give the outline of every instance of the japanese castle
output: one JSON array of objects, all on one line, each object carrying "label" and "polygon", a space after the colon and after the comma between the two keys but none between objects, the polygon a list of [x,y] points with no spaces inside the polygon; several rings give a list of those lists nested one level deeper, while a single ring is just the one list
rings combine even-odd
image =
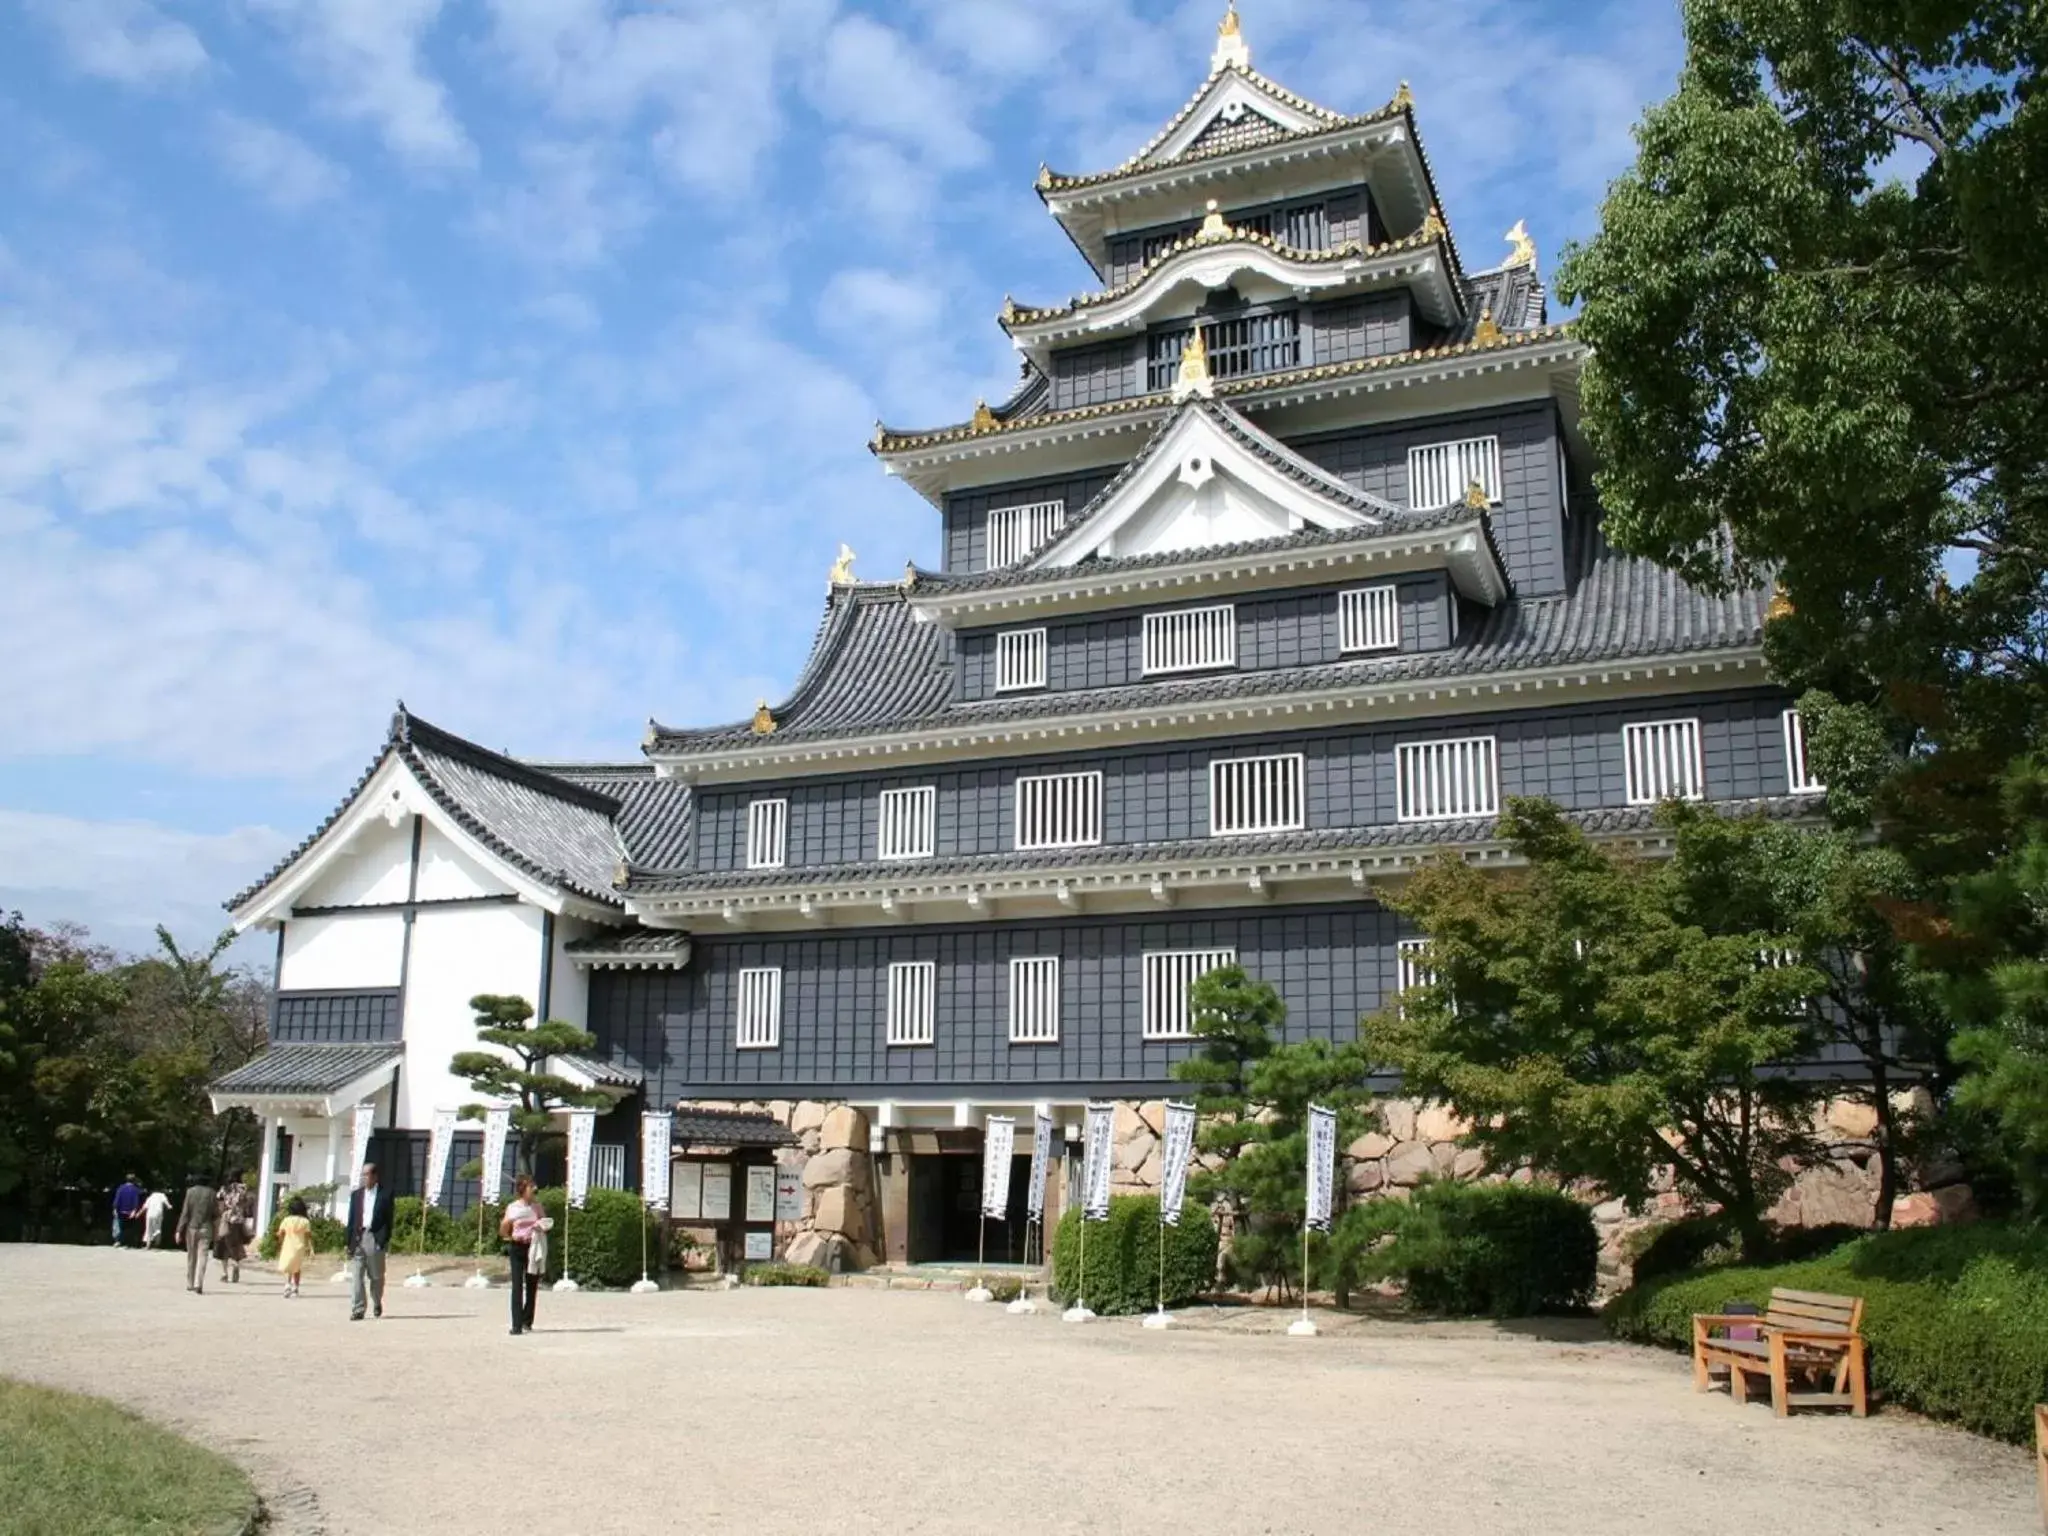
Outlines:
[{"label": "japanese castle", "polygon": [[[877,427],[868,448],[940,521],[940,567],[860,581],[843,549],[809,656],[786,696],[726,725],[652,724],[637,757],[571,766],[508,758],[399,710],[380,752],[324,825],[230,906],[237,926],[276,932],[278,997],[268,1052],[214,1085],[215,1099],[268,1117],[264,1206],[288,1188],[347,1179],[353,1106],[375,1104],[374,1155],[401,1192],[419,1185],[432,1113],[464,1102],[449,1057],[474,1043],[469,997],[511,992],[596,1034],[598,1050],[553,1068],[613,1097],[597,1133],[597,1182],[638,1186],[640,1111],[677,1108],[675,1166],[696,1168],[672,1215],[732,1246],[852,1265],[972,1256],[985,1117],[1016,1115],[1022,1155],[1035,1110],[1056,1123],[1050,1215],[1061,1207],[1086,1100],[1118,1101],[1119,1189],[1154,1179],[1158,1103],[1188,1053],[1191,981],[1232,960],[1278,987],[1292,1037],[1346,1038],[1410,978],[1410,938],[1380,896],[1442,850],[1505,861],[1494,823],[1504,795],[1547,795],[1596,836],[1656,848],[1655,805],[1669,796],[1790,814],[1811,784],[1798,719],[1764,667],[1765,592],[1710,596],[1605,545],[1577,397],[1586,348],[1549,316],[1534,243],[1518,223],[1504,261],[1474,270],[1453,234],[1406,87],[1358,114],[1315,105],[1258,72],[1233,7],[1220,26],[1209,75],[1151,141],[1113,170],[1038,174],[1037,196],[1095,274],[1091,290],[1063,303],[1004,302],[999,318],[1022,360],[1016,392],[942,427]],[[737,1206],[716,1161],[803,1168],[802,1214]]]}]

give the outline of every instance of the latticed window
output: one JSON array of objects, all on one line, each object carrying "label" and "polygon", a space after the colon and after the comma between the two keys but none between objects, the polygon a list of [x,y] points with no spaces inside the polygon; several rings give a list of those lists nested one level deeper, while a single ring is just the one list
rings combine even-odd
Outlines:
[{"label": "latticed window", "polygon": [[1192,1032],[1191,990],[1197,980],[1211,971],[1237,963],[1235,949],[1217,949],[1152,952],[1143,954],[1143,1038],[1153,1040],[1188,1038]]},{"label": "latticed window", "polygon": [[[1297,368],[1301,360],[1299,311],[1287,310],[1274,313],[1205,322],[1201,325],[1210,375],[1218,381]],[[1193,326],[1151,334],[1147,343],[1147,388],[1151,393],[1171,389],[1177,378],[1181,356],[1195,330]]]},{"label": "latticed window", "polygon": [[1302,754],[1277,755],[1212,761],[1210,765],[1211,834],[1217,836],[1296,830],[1303,826],[1305,760]]},{"label": "latticed window", "polygon": [[887,1044],[891,1046],[916,1046],[933,1044],[934,1038],[936,963],[929,961],[890,963],[887,975]]},{"label": "latticed window", "polygon": [[1498,811],[1497,750],[1493,736],[1399,744],[1396,751],[1398,821],[1444,820],[1496,815]]},{"label": "latticed window", "polygon": [[1346,653],[1393,649],[1400,646],[1400,629],[1397,590],[1393,583],[1379,586],[1344,591],[1339,594],[1340,650]]},{"label": "latticed window", "polygon": [[1019,777],[1015,787],[1015,848],[1021,850],[1066,848],[1097,845],[1102,841],[1103,774],[1098,770],[1072,773]]},{"label": "latticed window", "polygon": [[1065,504],[1063,498],[992,509],[988,514],[987,533],[987,564],[990,569],[1002,568],[1024,559],[1051,539],[1065,524]]},{"label": "latticed window", "polygon": [[1702,799],[1704,791],[1699,721],[1688,719],[1624,725],[1623,736],[1627,802],[1632,805],[1654,804],[1667,799]]},{"label": "latticed window", "polygon": [[625,1189],[626,1147],[622,1144],[592,1144],[592,1183],[594,1187],[609,1189]]},{"label": "latticed window", "polygon": [[930,786],[884,790],[880,794],[877,857],[884,860],[912,859],[930,857],[934,851],[935,789]]},{"label": "latticed window", "polygon": [[769,869],[783,867],[786,861],[786,839],[789,802],[783,798],[751,800],[747,807],[746,867],[750,869]]},{"label": "latticed window", "polygon": [[1802,718],[1797,710],[1786,710],[1783,715],[1783,732],[1788,774],[1789,791],[1794,794],[1818,793],[1824,791],[1826,785],[1814,775],[1808,761],[1806,740]]},{"label": "latticed window", "polygon": [[1401,996],[1415,989],[1432,985],[1436,974],[1428,964],[1429,940],[1425,938],[1399,939],[1396,948],[1396,1009],[1402,1010]]},{"label": "latticed window", "polygon": [[1234,605],[1228,604],[1144,615],[1142,668],[1146,674],[1172,673],[1235,665],[1236,627]]},{"label": "latticed window", "polygon": [[1502,500],[1499,437],[1487,436],[1411,448],[1408,457],[1409,498],[1412,509],[1425,510],[1449,506],[1462,499],[1473,482],[1481,486],[1489,504]]},{"label": "latticed window", "polygon": [[1045,686],[1047,670],[1047,629],[1039,628],[999,632],[996,638],[996,691],[1031,690]]},{"label": "latticed window", "polygon": [[1056,1043],[1059,1039],[1060,1017],[1060,962],[1057,956],[1012,958],[1009,963],[1009,1041],[1016,1044]]},{"label": "latticed window", "polygon": [[778,967],[742,968],[737,972],[736,1045],[742,1049],[764,1049],[778,1047],[782,992],[782,970]]}]

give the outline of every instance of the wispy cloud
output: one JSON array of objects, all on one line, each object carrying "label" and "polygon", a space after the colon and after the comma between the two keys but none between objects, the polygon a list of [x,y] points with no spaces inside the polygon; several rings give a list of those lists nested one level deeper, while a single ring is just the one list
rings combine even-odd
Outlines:
[{"label": "wispy cloud", "polygon": [[210,55],[193,28],[164,14],[152,0],[24,0],[29,14],[52,31],[71,67],[86,74],[131,86],[146,87],[187,79],[204,69]]},{"label": "wispy cloud", "polygon": [[343,169],[296,136],[261,121],[224,111],[214,115],[211,138],[223,167],[236,179],[281,210],[294,213],[340,196],[347,180]]}]

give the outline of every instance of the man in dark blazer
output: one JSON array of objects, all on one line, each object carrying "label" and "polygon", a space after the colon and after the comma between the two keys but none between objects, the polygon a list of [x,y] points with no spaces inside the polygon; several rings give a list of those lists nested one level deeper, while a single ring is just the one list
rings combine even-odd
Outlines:
[{"label": "man in dark blazer", "polygon": [[350,1196],[346,1229],[346,1249],[351,1265],[351,1320],[362,1320],[367,1308],[381,1319],[385,1279],[385,1261],[392,1233],[392,1198],[380,1188],[377,1165],[365,1163],[361,1184]]},{"label": "man in dark blazer", "polygon": [[217,1212],[216,1194],[212,1184],[197,1172],[190,1175],[176,1230],[176,1241],[187,1253],[187,1291],[202,1294],[207,1261],[214,1243]]}]

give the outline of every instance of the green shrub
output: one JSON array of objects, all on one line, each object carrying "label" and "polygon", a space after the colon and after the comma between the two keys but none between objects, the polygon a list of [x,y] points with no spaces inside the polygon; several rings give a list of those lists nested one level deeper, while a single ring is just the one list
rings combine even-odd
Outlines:
[{"label": "green shrub", "polygon": [[[1107,1220],[1088,1224],[1085,1287],[1081,1286],[1081,1209],[1067,1209],[1057,1226],[1053,1250],[1053,1300],[1064,1306],[1080,1298],[1095,1312],[1109,1316],[1153,1310],[1160,1295],[1160,1228],[1156,1196],[1114,1196]],[[1165,1228],[1164,1301],[1170,1307],[1185,1304],[1214,1287],[1218,1239],[1209,1211],[1191,1202],[1183,1206],[1179,1226]]]},{"label": "green shrub", "polygon": [[2002,1439],[2022,1441],[2032,1436],[2032,1404],[2048,1399],[2048,1233],[1985,1222],[1974,1226],[1909,1230],[1863,1236],[1821,1257],[1786,1264],[1729,1266],[1660,1277],[1639,1283],[1609,1303],[1604,1316],[1615,1337],[1690,1351],[1692,1314],[1720,1312],[1731,1301],[1765,1304],[1774,1286],[1862,1296],[1871,1385],[1893,1403]]},{"label": "green shrub", "polygon": [[[343,1222],[325,1216],[312,1216],[310,1220],[315,1255],[334,1257],[343,1254],[345,1246],[345,1227]],[[273,1216],[271,1228],[258,1243],[258,1256],[265,1261],[275,1261],[278,1250],[277,1227],[287,1212],[280,1211]]]},{"label": "green shrub", "polygon": [[1637,1284],[1669,1274],[1739,1263],[1794,1263],[1829,1252],[1861,1235],[1861,1229],[1839,1225],[1771,1229],[1767,1246],[1760,1254],[1745,1254],[1734,1222],[1721,1213],[1687,1218],[1637,1232],[1625,1245],[1624,1254],[1631,1259],[1632,1282]]},{"label": "green shrub", "polygon": [[[570,1273],[579,1283],[621,1287],[637,1281],[643,1273],[642,1230],[646,1232],[645,1263],[651,1271],[660,1269],[664,1256],[664,1234],[659,1221],[647,1212],[638,1194],[628,1191],[592,1187],[585,1208],[570,1213],[566,1247]],[[549,1234],[547,1280],[560,1279],[564,1258],[564,1188],[552,1187],[539,1191],[543,1208],[556,1224]],[[487,1240],[499,1251],[496,1235],[499,1212],[488,1212]]]},{"label": "green shrub", "polygon": [[1352,1264],[1354,1274],[1367,1278],[1400,1277],[1411,1306],[1448,1315],[1516,1317],[1583,1309],[1591,1300],[1597,1276],[1598,1240],[1589,1208],[1560,1190],[1537,1185],[1470,1184],[1441,1181],[1422,1184],[1408,1202],[1376,1201],[1346,1212],[1329,1244],[1332,1259]]},{"label": "green shrub", "polygon": [[780,1262],[759,1262],[746,1266],[742,1281],[749,1286],[800,1287],[826,1287],[830,1277],[824,1269],[815,1266]]},{"label": "green shrub", "polygon": [[421,1224],[422,1200],[416,1196],[401,1196],[394,1202],[391,1247],[398,1254],[421,1252],[437,1255],[470,1256],[476,1252],[477,1226],[474,1211],[464,1218],[451,1215],[444,1207],[436,1206],[427,1211],[423,1244]]}]

